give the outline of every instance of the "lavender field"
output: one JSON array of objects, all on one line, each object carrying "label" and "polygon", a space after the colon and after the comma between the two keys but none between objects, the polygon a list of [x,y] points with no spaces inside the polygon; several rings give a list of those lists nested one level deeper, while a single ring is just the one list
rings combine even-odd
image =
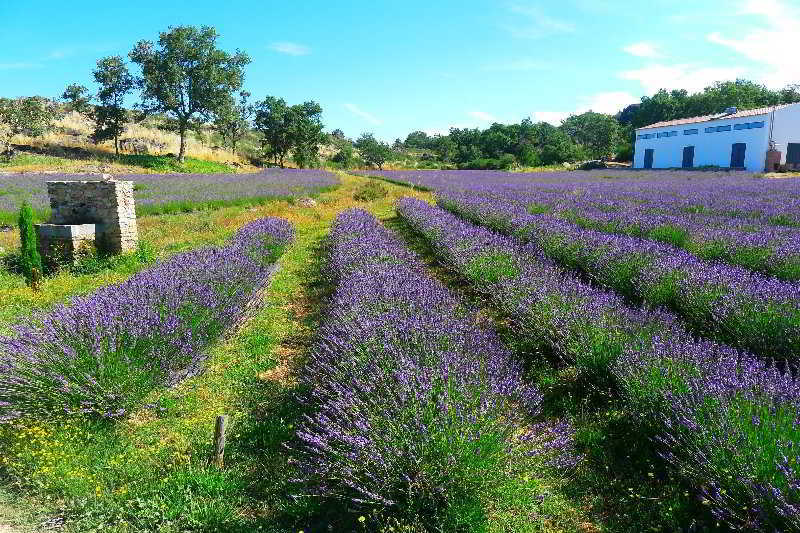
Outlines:
[{"label": "lavender field", "polygon": [[[140,174],[118,175],[118,179],[134,181],[138,215],[187,211],[225,205],[256,204],[275,199],[312,195],[339,185],[339,181],[335,174],[322,170],[307,170],[270,168],[258,173],[248,174]],[[46,181],[92,179],[84,175],[26,173],[22,174],[0,174],[0,223],[4,219],[13,220],[23,200],[28,199],[41,218],[46,218],[49,208],[46,186]]]},{"label": "lavender field", "polygon": [[[182,405],[182,382],[201,389],[207,368],[232,368],[228,385],[245,403],[228,406],[239,425],[231,438],[233,466],[221,473],[207,468],[208,435],[194,438],[184,476],[223,476],[238,492],[207,496],[206,489],[180,488],[231,513],[220,528],[251,530],[280,518],[283,531],[503,531],[582,531],[585,524],[612,531],[800,531],[800,282],[798,252],[800,180],[770,180],[742,173],[600,171],[526,174],[476,171],[364,173],[411,187],[383,184],[390,196],[361,201],[357,192],[374,181],[346,174],[317,206],[248,222],[225,245],[177,254],[121,282],[38,313],[0,341],[0,445],[10,438],[2,431],[53,420],[99,424],[113,432],[145,417],[170,417],[180,426],[191,416],[210,423],[212,394]],[[234,333],[261,287],[274,277],[261,320]],[[232,331],[232,344],[220,359],[208,358],[208,348]],[[272,176],[301,176],[322,189],[329,174],[293,171]],[[280,509],[257,519],[242,518],[241,509],[254,505]],[[92,459],[112,487],[122,475],[101,460]],[[30,464],[8,463],[18,480],[41,460],[25,454]],[[200,195],[201,178],[187,176],[191,194]],[[136,498],[149,493],[153,482],[140,484]],[[146,520],[135,515],[131,521],[147,530]]]},{"label": "lavender field", "polygon": [[438,207],[408,198],[397,203],[398,214],[408,227],[427,241],[439,262],[470,284],[510,320],[512,330],[536,352],[549,353],[577,371],[593,387],[611,389],[645,436],[650,434],[661,458],[679,474],[720,522],[736,529],[794,531],[800,529],[800,469],[795,454],[800,441],[800,381],[796,380],[800,355],[800,179],[771,180],[743,173],[642,172],[612,171],[520,174],[477,171],[370,171],[363,174],[434,191]]}]

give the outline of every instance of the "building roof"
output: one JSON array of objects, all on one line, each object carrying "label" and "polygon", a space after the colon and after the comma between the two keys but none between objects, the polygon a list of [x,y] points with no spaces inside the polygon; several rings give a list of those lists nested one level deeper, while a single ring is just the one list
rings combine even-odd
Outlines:
[{"label": "building roof", "polygon": [[775,109],[782,109],[796,104],[781,104],[783,105],[772,106],[740,111],[730,114],[721,113],[710,115],[663,121],[639,128],[637,130],[656,128],[675,126],[680,125],[705,122],[723,119],[732,119],[748,117],[767,114],[771,112]]}]

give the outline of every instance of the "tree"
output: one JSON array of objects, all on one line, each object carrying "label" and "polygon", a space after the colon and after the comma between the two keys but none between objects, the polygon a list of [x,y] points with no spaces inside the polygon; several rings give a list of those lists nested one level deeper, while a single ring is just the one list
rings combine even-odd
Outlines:
[{"label": "tree", "polygon": [[382,171],[382,166],[391,153],[391,149],[388,144],[378,140],[370,133],[364,133],[356,140],[355,145],[365,162],[377,166]]},{"label": "tree", "polygon": [[620,135],[620,125],[614,117],[609,115],[589,111],[578,115],[571,115],[565,120],[560,127],[574,142],[586,148],[592,158],[604,158],[610,156],[618,144]]},{"label": "tree", "polygon": [[229,146],[235,155],[237,142],[246,135],[250,128],[250,121],[255,112],[255,107],[247,102],[251,94],[243,90],[239,94],[239,99],[238,103],[231,99],[228,103],[221,111],[217,113],[214,124],[214,128],[221,136],[225,145]]},{"label": "tree", "polygon": [[323,125],[321,121],[322,109],[318,103],[311,101],[290,107],[289,120],[289,135],[295,161],[300,168],[304,168],[317,165],[319,161],[318,154],[319,146],[323,140]]},{"label": "tree", "polygon": [[283,168],[285,158],[292,146],[290,124],[291,120],[289,107],[283,99],[271,96],[267,96],[263,101],[257,103],[254,123],[256,128],[262,135],[262,145],[266,155],[274,158],[274,162],[279,164]]},{"label": "tree", "polygon": [[11,148],[11,140],[14,136],[23,134],[33,137],[41,136],[51,127],[56,115],[54,103],[42,97],[34,96],[12,99],[0,98],[0,128],[5,132],[5,151],[10,160]]},{"label": "tree", "polygon": [[95,123],[95,127],[92,137],[95,143],[114,139],[115,155],[119,156],[119,137],[123,134],[127,120],[127,113],[123,106],[125,96],[135,87],[135,79],[130,73],[122,57],[118,56],[110,56],[97,61],[97,66],[93,73],[95,81],[99,86],[97,97],[99,104],[94,108],[93,116]]},{"label": "tree", "polygon": [[432,139],[423,131],[418,130],[408,134],[404,143],[406,147],[411,148],[416,148],[423,149],[432,147],[431,143]]},{"label": "tree", "polygon": [[142,95],[141,108],[146,112],[160,112],[172,117],[178,122],[176,128],[180,136],[179,162],[185,159],[185,144],[186,134],[193,117],[198,116],[209,121],[230,102],[233,93],[241,89],[244,77],[244,66],[250,63],[250,58],[244,53],[237,50],[233,55],[218,49],[215,45],[219,34],[211,27],[178,26],[161,33],[157,45],[149,41],[141,40],[129,54],[132,61],[141,67],[142,74],[138,82]]},{"label": "tree", "polygon": [[88,90],[85,86],[77,84],[70,84],[64,91],[61,96],[61,99],[65,101],[67,105],[67,111],[73,111],[85,115],[89,115],[91,108],[90,102],[92,98]]},{"label": "tree", "polygon": [[34,214],[30,204],[26,201],[23,201],[20,210],[18,221],[21,245],[20,252],[20,262],[24,277],[29,285],[33,285],[43,272],[41,257],[38,250],[37,239],[34,224]]}]

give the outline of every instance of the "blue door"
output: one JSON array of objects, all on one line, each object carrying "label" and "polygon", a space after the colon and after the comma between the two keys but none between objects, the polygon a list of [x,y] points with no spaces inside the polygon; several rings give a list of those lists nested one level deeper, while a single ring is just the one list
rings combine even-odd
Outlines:
[{"label": "blue door", "polygon": [[746,143],[734,143],[732,146],[731,161],[730,168],[744,168],[745,164]]},{"label": "blue door", "polygon": [[683,148],[683,155],[682,168],[692,168],[693,166],[694,155],[695,147],[693,146],[687,146]]},{"label": "blue door", "polygon": [[644,168],[647,169],[652,169],[653,167],[654,149],[645,149],[644,160]]}]

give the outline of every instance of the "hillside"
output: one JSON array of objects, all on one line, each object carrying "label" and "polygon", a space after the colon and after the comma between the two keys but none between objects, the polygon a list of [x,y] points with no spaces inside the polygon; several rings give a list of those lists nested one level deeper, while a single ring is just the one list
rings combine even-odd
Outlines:
[{"label": "hillside", "polygon": [[258,142],[253,138],[245,139],[237,155],[222,147],[216,135],[209,130],[200,133],[191,133],[187,140],[187,161],[181,166],[172,155],[177,153],[180,141],[177,134],[159,129],[160,117],[151,117],[140,123],[129,123],[122,138],[120,158],[115,157],[113,142],[94,144],[91,140],[92,124],[85,116],[72,111],[55,122],[53,128],[42,136],[36,138],[17,136],[12,139],[12,146],[15,154],[10,161],[0,160],[0,172],[54,171],[76,173],[162,173],[183,172],[208,173],[252,171],[256,168],[246,156],[240,155],[254,153]]}]

